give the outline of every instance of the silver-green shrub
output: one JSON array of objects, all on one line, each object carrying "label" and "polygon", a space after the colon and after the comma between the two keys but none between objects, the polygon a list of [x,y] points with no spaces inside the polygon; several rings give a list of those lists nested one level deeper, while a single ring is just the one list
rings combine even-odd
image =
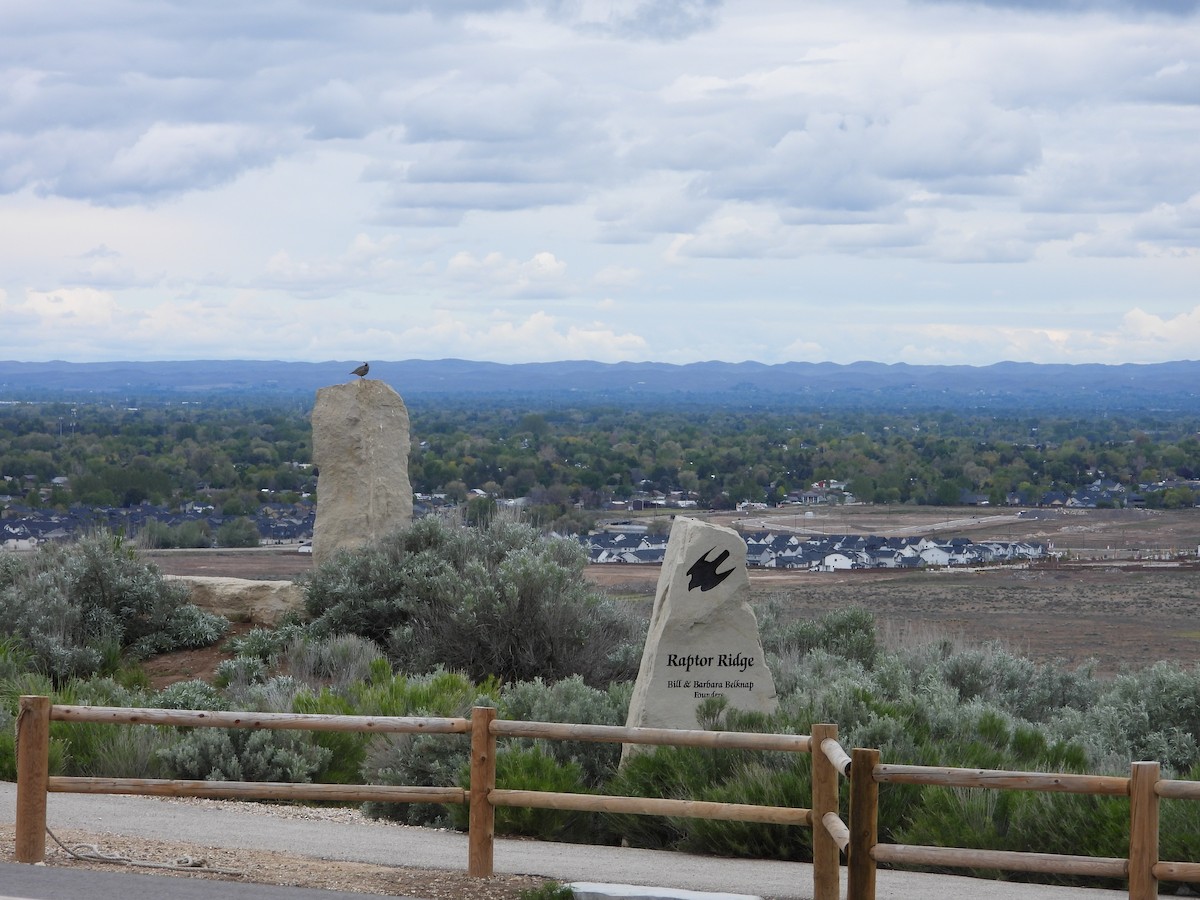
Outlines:
[{"label": "silver-green shrub", "polygon": [[1095,702],[1083,709],[1065,709],[1049,722],[1050,732],[1062,739],[1082,745],[1098,771],[1116,772],[1127,771],[1129,763],[1136,760],[1158,760],[1174,773],[1187,772],[1200,764],[1200,667],[1185,668],[1171,662],[1159,662],[1145,669],[1122,673],[1106,683],[1099,682]]},{"label": "silver-green shrub", "polygon": [[305,684],[313,687],[328,686],[335,690],[344,690],[357,683],[369,680],[373,669],[378,660],[385,659],[383,652],[373,641],[353,634],[339,634],[323,638],[305,636],[294,639],[284,650],[282,661],[290,675]]},{"label": "silver-green shrub", "polygon": [[384,646],[398,669],[418,674],[440,666],[464,672],[478,681],[492,675],[509,682],[540,678],[554,680],[577,674],[593,686],[634,677],[638,653],[622,645],[635,644],[638,630],[620,607],[590,590],[582,574],[587,558],[576,542],[545,538],[530,526],[499,519],[482,528],[468,528],[437,518],[426,518],[359,551],[342,553],[320,566],[305,584],[306,608],[315,634],[354,633]]},{"label": "silver-green shrub", "polygon": [[0,569],[0,630],[16,638],[33,657],[37,668],[59,681],[103,672],[107,675],[123,653],[136,658],[184,647],[207,646],[223,634],[228,624],[223,618],[201,611],[187,603],[187,589],[182,584],[166,581],[154,566],[141,563],[132,547],[113,534],[100,532],[68,544],[43,544],[31,557],[6,558]]},{"label": "silver-green shrub", "polygon": [[[515,720],[602,725],[625,725],[633,684],[628,682],[612,684],[606,690],[590,687],[578,675],[552,683],[547,683],[539,679],[506,686],[501,695],[499,709],[504,718]],[[509,745],[538,750],[564,766],[577,766],[584,784],[591,788],[597,788],[614,775],[620,760],[621,746],[615,743],[521,739],[507,741]]]},{"label": "silver-green shrub", "polygon": [[282,655],[292,643],[305,636],[305,630],[298,625],[291,624],[273,628],[257,626],[242,635],[230,638],[225,647],[237,657],[253,657],[269,667],[277,665]]},{"label": "silver-green shrub", "polygon": [[200,680],[186,680],[173,683],[159,691],[152,699],[153,705],[158,708],[185,710],[215,711],[228,708],[219,691],[213,686]]},{"label": "silver-green shrub", "polygon": [[330,751],[317,745],[307,735],[299,732],[238,729],[196,728],[172,746],[159,752],[159,757],[170,778],[221,781],[258,781],[303,783],[311,781],[314,774],[328,763]]}]

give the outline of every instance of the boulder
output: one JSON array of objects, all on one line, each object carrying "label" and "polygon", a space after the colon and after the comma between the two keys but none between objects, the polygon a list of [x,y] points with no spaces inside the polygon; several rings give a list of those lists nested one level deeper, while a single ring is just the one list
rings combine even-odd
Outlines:
[{"label": "boulder", "polygon": [[627,726],[697,729],[696,708],[707,698],[722,694],[733,708],[770,713],[777,708],[777,696],[772,675],[766,665],[755,615],[749,603],[750,587],[746,564],[746,543],[735,530],[680,516],[672,524],[638,676],[627,717]]},{"label": "boulder", "polygon": [[313,461],[318,470],[318,499],[313,541],[314,566],[320,564],[341,550],[359,548],[375,538],[409,525],[412,518],[412,492],[408,474],[410,441],[408,412],[402,399],[390,386],[379,380],[361,378],[354,381],[319,389],[312,414]]},{"label": "boulder", "polygon": [[190,601],[204,610],[221,615],[234,622],[245,622],[257,625],[274,626],[288,613],[293,611],[302,612],[304,608],[304,597],[301,587],[290,581],[264,581],[212,576],[181,576],[163,575],[164,579],[178,581],[187,585],[191,592]]}]

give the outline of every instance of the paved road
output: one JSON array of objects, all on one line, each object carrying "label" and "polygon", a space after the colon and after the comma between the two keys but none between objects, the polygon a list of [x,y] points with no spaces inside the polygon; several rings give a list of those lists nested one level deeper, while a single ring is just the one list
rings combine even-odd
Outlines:
[{"label": "paved road", "polygon": [[379,896],[288,887],[134,874],[119,871],[103,872],[0,863],[0,900],[165,900],[313,900],[379,900]]},{"label": "paved road", "polygon": [[[48,827],[194,843],[206,846],[278,851],[311,857],[423,868],[466,869],[467,837],[459,833],[381,823],[344,823],[273,816],[250,803],[199,806],[154,798],[52,794],[48,798]],[[614,882],[701,891],[756,894],[795,900],[811,899],[812,873],[809,865],[774,861],[732,860],[656,851],[497,839],[494,864],[497,872],[537,875],[563,881]],[[1117,900],[1122,894],[1109,891],[993,882],[958,877],[879,871],[877,896],[882,900],[1056,900]],[[0,820],[12,823],[15,809],[15,784],[0,783]],[[196,881],[199,891],[212,890],[208,897],[227,896],[228,884]],[[14,894],[5,876],[0,892],[20,897],[72,897],[71,893]],[[315,892],[323,900],[352,895]],[[124,900],[142,896],[121,892],[111,896]],[[309,892],[289,891],[288,897],[307,898]],[[78,896],[101,900],[91,889]],[[171,897],[185,897],[172,886]]]}]

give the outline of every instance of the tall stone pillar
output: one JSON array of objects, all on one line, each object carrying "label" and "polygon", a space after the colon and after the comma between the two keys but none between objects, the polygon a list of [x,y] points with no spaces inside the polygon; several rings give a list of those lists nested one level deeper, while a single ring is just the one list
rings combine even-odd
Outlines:
[{"label": "tall stone pillar", "polygon": [[360,378],[355,381],[319,389],[312,413],[313,461],[318,470],[318,499],[313,541],[314,564],[319,564],[340,550],[359,548],[371,540],[412,523],[412,491],[408,473],[410,440],[408,412],[402,399],[390,386],[380,380]]},{"label": "tall stone pillar", "polygon": [[766,665],[755,615],[749,603],[750,586],[746,564],[746,543],[735,530],[679,516],[672,525],[640,667],[627,719],[627,726],[697,729],[696,708],[705,698],[723,694],[733,708],[771,713],[777,708],[777,697],[772,675]]}]

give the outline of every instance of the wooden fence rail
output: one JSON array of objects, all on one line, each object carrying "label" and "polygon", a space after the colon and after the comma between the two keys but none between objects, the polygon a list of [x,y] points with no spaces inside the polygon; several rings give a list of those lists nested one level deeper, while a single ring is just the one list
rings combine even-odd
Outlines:
[{"label": "wooden fence rail", "polygon": [[[45,855],[47,792],[223,798],[444,803],[469,806],[468,873],[476,877],[493,874],[495,808],[518,807],[759,822],[813,827],[813,900],[839,900],[841,853],[846,853],[847,900],[875,900],[877,864],[978,868],[1127,879],[1130,900],[1157,898],[1159,880],[1200,882],[1200,863],[1159,861],[1159,801],[1200,800],[1200,782],[1161,779],[1157,762],[1133,762],[1130,777],[1007,771],[881,764],[879,750],[858,748],[847,753],[838,742],[836,724],[813,724],[811,736],[603,726],[500,720],[494,708],[475,707],[470,718],[379,717],[196,711],[52,705],[47,697],[22,696],[17,724],[17,793],[15,857],[19,862],[41,862]],[[470,788],[444,787],[223,782],[50,776],[47,770],[51,721],[163,726],[307,730],[333,732],[470,735]],[[810,754],[812,809],[680,800],[496,789],[496,742],[501,737],[777,751]],[[889,784],[1032,791],[1127,797],[1130,802],[1130,839],[1128,859],[878,843],[878,802],[880,786]],[[842,819],[839,807],[839,776],[849,779],[849,822]]]},{"label": "wooden fence rail", "polygon": [[[52,705],[47,697],[21,697],[17,729],[17,794],[15,858],[18,862],[41,863],[45,855],[47,793],[52,792],[215,798],[358,802],[430,802],[469,806],[468,874],[483,877],[493,874],[494,809],[507,806],[757,822],[811,827],[818,807],[814,796],[814,810],[699,801],[496,789],[496,741],[503,737],[811,753],[810,736],[506,721],[498,719],[494,708],[475,707],[470,718],[383,717],[227,712]],[[182,727],[206,727],[372,733],[470,735],[471,745],[470,788],[442,787],[229,782],[48,776],[49,731],[51,721]],[[814,900],[838,900],[839,878],[837,846],[814,870]],[[837,806],[836,780],[831,791],[825,789],[820,814],[834,814]],[[810,755],[814,769],[829,765],[823,754]],[[836,726],[819,726],[823,737],[836,736]],[[828,777],[823,771],[812,778],[827,785]]]},{"label": "wooden fence rail", "polygon": [[[1129,779],[1124,777],[879,764],[879,750],[855,749],[848,755],[835,740],[824,738],[818,747],[839,773],[850,779],[850,822],[848,826],[836,813],[824,813],[816,830],[826,832],[847,855],[847,900],[875,900],[877,863],[1007,870],[1024,872],[1127,879],[1130,900],[1149,900],[1158,896],[1158,883],[1163,880],[1200,882],[1200,863],[1159,861],[1159,799],[1200,800],[1200,782],[1160,780],[1158,762],[1133,762]],[[1130,841],[1128,858],[1103,858],[1057,854],[878,843],[878,794],[881,783],[1129,797],[1130,803]]]}]

